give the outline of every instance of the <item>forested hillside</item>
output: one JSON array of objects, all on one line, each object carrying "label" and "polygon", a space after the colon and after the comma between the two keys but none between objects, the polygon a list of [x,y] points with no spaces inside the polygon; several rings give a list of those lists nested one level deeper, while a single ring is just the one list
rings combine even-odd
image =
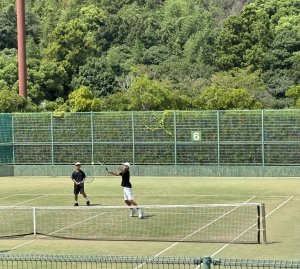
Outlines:
[{"label": "forested hillside", "polygon": [[94,111],[117,110],[187,110],[285,108],[300,108],[300,0],[295,0],[42,0],[26,0],[26,34],[28,86],[28,99],[18,96],[17,45],[16,7],[14,0],[0,0],[0,112],[33,111]]}]

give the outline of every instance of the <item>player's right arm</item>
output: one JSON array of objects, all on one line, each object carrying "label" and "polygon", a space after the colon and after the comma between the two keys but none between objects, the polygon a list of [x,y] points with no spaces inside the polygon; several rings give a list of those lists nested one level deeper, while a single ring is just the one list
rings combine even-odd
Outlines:
[{"label": "player's right arm", "polygon": [[107,171],[107,173],[108,173],[115,176],[119,176],[121,174],[110,171]]}]

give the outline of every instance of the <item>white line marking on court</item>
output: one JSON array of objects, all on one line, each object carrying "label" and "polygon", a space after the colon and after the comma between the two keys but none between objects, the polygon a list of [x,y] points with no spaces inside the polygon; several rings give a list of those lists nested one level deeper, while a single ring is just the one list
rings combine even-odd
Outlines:
[{"label": "white line marking on court", "polygon": [[[291,200],[294,196],[290,196],[288,199],[274,209],[265,216],[266,218],[276,211],[281,207]],[[243,234],[246,232],[246,231],[233,240],[225,245],[210,256],[211,257],[213,257],[227,247],[233,242],[237,239]],[[254,225],[247,230],[247,231],[253,227]]]},{"label": "white line marking on court", "polygon": [[[35,200],[49,196],[47,195],[49,194],[45,194],[41,195],[38,197],[27,200],[14,204],[8,206],[6,207],[11,207],[19,205],[25,203]],[[19,195],[20,194],[17,194],[9,196],[2,198],[0,198],[0,199],[4,199]]]},{"label": "white line marking on court", "polygon": [[13,194],[15,195],[5,196],[7,197],[2,197],[0,198],[1,200],[10,198],[18,195],[19,194]]},{"label": "white line marking on court", "polygon": [[[239,206],[238,206],[233,209],[232,209],[226,213],[225,213],[209,223],[188,235],[184,238],[168,247],[163,250],[155,255],[153,256],[155,257],[159,256],[163,253],[170,249],[178,244],[191,236],[196,233],[207,227],[212,224],[218,220],[222,218],[226,215],[237,209]],[[242,203],[241,204],[240,206],[248,202],[255,198],[257,196],[254,196],[250,198]],[[143,263],[134,268],[135,269],[142,267],[146,263]],[[199,268],[200,265],[195,268]],[[149,260],[151,260],[150,258]]]},{"label": "white line marking on court", "polygon": [[32,239],[34,240],[28,241],[22,244],[11,248],[10,251],[14,250],[18,248],[26,245],[36,240],[37,239]]},{"label": "white line marking on court", "polygon": [[292,199],[294,198],[294,196],[290,196],[289,199],[288,199],[273,210],[266,215],[266,217],[267,217],[273,213],[274,212],[278,210],[276,209],[278,209],[284,205]]},{"label": "white line marking on court", "polygon": [[42,193],[38,194],[23,193],[21,194],[15,194],[11,196],[19,196],[17,195],[22,196],[40,196],[44,195],[53,196],[62,196],[71,195],[69,194],[64,194],[60,193],[54,194],[55,193],[47,194]]},{"label": "white line marking on court", "polygon": [[[190,195],[134,195],[137,197],[222,197],[229,198],[227,197],[240,198],[244,198],[249,196],[231,195],[204,195],[192,194]],[[44,195],[53,196],[72,196],[72,194],[68,193],[55,193],[47,194],[43,193],[37,194],[23,193],[21,194],[17,194],[11,195],[14,196],[19,196],[17,195],[24,196],[40,196]],[[287,198],[291,196],[285,195],[279,196],[281,195],[275,196],[265,196],[261,195],[263,196],[256,196],[256,198],[262,197],[265,198]],[[107,197],[104,193],[104,195],[99,195],[99,197],[103,197],[107,198],[112,197],[112,198],[119,197],[121,196],[119,194],[113,195],[107,195]],[[0,198],[1,199],[5,199],[11,197],[11,196],[7,196],[9,197]],[[96,195],[92,195],[96,197],[98,196]]]},{"label": "white line marking on court", "polygon": [[20,202],[9,206],[11,207],[26,203],[31,201],[46,197],[49,195],[44,195],[42,196],[41,196],[27,200]]}]

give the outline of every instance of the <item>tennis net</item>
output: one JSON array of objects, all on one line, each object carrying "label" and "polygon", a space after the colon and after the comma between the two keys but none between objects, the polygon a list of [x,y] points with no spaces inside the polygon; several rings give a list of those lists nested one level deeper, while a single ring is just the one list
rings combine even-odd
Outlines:
[{"label": "tennis net", "polygon": [[22,207],[18,206],[0,207],[0,237],[6,237],[32,235],[42,238],[54,237],[75,239],[98,240],[152,241],[197,242],[221,242],[244,243],[266,243],[265,209],[264,204],[256,203],[242,203],[240,204],[210,204],[188,205],[151,205],[141,206],[144,213],[143,219],[136,216],[130,217],[131,209],[126,206],[101,206],[79,207]]}]

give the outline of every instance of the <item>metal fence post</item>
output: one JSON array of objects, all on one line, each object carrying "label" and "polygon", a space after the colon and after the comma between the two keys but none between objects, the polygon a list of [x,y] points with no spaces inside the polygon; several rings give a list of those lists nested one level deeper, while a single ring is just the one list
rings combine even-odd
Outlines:
[{"label": "metal fence post", "polygon": [[90,113],[90,120],[91,136],[91,156],[92,154],[90,162],[93,162],[94,160],[94,154],[95,156],[94,151],[94,117],[93,117],[94,115],[92,110]]},{"label": "metal fence post", "polygon": [[265,164],[265,148],[264,133],[265,132],[264,129],[264,110],[262,110],[261,113],[261,142],[262,158],[262,165],[264,168]]},{"label": "metal fence post", "polygon": [[132,110],[131,115],[131,123],[132,139],[132,163],[135,164],[135,120],[134,113]]},{"label": "metal fence post", "polygon": [[[174,128],[173,126],[174,130],[173,128],[174,140],[174,163],[176,167],[177,164],[177,132],[176,134],[177,130],[177,122],[176,113],[174,110],[173,114],[173,118]],[[177,175],[177,172],[176,173]]]},{"label": "metal fence post", "polygon": [[212,260],[211,257],[203,257],[202,260],[202,269],[211,269]]}]

